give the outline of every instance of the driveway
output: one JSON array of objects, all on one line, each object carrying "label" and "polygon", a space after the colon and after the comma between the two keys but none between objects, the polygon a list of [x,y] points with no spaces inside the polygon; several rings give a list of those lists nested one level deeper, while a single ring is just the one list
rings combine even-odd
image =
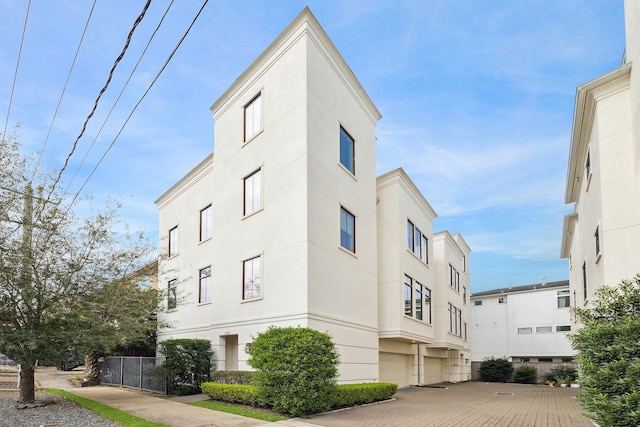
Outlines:
[{"label": "driveway", "polygon": [[446,389],[428,388],[407,388],[398,390],[394,401],[375,404],[318,415],[304,422],[328,427],[373,426],[387,427],[392,426],[454,426],[458,427],[477,426],[550,426],[593,427],[591,421],[582,415],[582,410],[575,398],[581,389],[514,384],[469,382],[471,383],[448,384]]}]

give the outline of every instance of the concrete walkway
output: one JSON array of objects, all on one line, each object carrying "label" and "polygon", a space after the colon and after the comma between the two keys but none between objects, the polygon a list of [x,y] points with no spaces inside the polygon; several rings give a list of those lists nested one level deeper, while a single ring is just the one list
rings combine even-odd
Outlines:
[{"label": "concrete walkway", "polygon": [[187,403],[208,398],[204,395],[188,396],[173,398],[160,397],[150,393],[131,390],[124,388],[110,386],[80,387],[73,385],[70,381],[78,372],[65,372],[46,369],[36,371],[36,379],[42,388],[53,388],[62,389],[137,416],[173,427],[274,427],[278,426],[301,427],[317,427],[317,424],[313,425],[294,419],[273,423],[269,423],[259,420],[198,407]]}]

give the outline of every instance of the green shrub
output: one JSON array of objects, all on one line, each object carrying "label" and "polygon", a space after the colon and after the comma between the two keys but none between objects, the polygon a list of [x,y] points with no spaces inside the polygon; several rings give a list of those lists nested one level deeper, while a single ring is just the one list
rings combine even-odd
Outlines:
[{"label": "green shrub", "polygon": [[397,385],[390,383],[365,383],[363,384],[341,384],[336,386],[332,407],[354,406],[389,399],[397,392]]},{"label": "green shrub", "polygon": [[263,407],[267,405],[259,396],[257,388],[251,385],[233,384],[224,384],[212,382],[205,382],[201,384],[201,389],[202,393],[207,395],[215,400],[232,403],[244,404],[256,407]]},{"label": "green shrub", "polygon": [[505,358],[492,358],[485,359],[480,365],[479,372],[483,380],[489,382],[507,382],[510,380],[514,370],[512,363]]},{"label": "green shrub", "polygon": [[537,381],[537,369],[536,367],[524,365],[517,368],[514,372],[513,378],[514,382],[518,383],[527,384],[535,384]]},{"label": "green shrub", "polygon": [[295,327],[280,328],[272,327],[265,332],[258,335],[250,347],[248,363],[257,370],[253,378],[253,383],[258,389],[259,394],[275,411],[296,416],[305,416],[329,409],[333,402],[337,372],[338,355],[329,335],[309,328]]},{"label": "green shrub", "polygon": [[253,371],[215,371],[211,373],[211,381],[216,383],[225,384],[244,384],[246,385],[251,384],[252,379],[255,372]]},{"label": "green shrub", "polygon": [[163,365],[167,376],[167,389],[169,394],[180,395],[195,394],[200,392],[200,384],[210,380],[211,362],[213,354],[209,340],[199,339],[173,339],[164,341],[159,344],[160,350],[166,359]]},{"label": "green shrub", "polygon": [[577,378],[577,373],[576,369],[570,366],[565,365],[561,365],[551,369],[545,376],[545,381],[551,382],[555,382],[568,381],[568,383],[574,382]]}]

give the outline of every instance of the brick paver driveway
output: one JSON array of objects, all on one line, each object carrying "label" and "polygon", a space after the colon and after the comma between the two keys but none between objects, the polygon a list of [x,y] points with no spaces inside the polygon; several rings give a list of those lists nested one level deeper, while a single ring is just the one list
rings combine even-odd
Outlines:
[{"label": "brick paver driveway", "polygon": [[536,426],[593,427],[589,419],[583,416],[579,404],[575,398],[579,393],[580,389],[514,384],[472,382],[448,385],[446,389],[424,388],[408,388],[399,390],[395,397],[395,401],[376,404],[318,415],[304,421],[328,427],[373,426],[387,427],[394,426],[521,426],[532,427]]}]

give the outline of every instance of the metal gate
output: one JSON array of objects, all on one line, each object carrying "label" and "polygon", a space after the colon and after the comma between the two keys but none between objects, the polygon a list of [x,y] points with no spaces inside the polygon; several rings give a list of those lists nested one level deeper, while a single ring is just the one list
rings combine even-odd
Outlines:
[{"label": "metal gate", "polygon": [[166,394],[166,378],[163,366],[165,357],[124,357],[113,356],[105,358],[101,365],[101,383]]}]

